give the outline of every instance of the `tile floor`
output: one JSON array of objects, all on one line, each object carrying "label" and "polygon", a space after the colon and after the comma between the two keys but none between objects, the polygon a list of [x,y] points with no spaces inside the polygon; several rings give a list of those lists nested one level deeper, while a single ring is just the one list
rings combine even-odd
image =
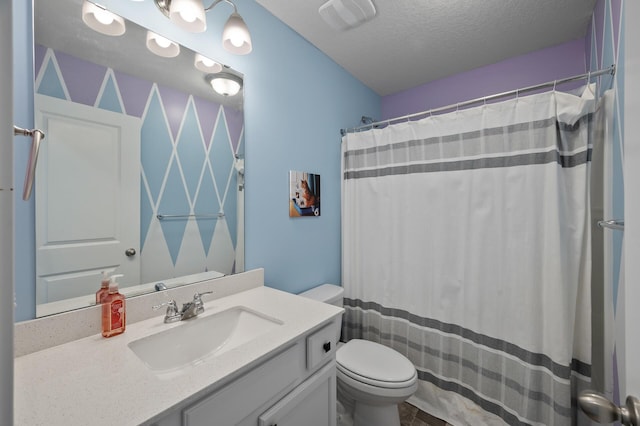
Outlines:
[{"label": "tile floor", "polygon": [[401,426],[451,426],[444,421],[432,416],[431,415],[420,410],[416,407],[406,402],[399,405],[399,409],[401,424]]}]

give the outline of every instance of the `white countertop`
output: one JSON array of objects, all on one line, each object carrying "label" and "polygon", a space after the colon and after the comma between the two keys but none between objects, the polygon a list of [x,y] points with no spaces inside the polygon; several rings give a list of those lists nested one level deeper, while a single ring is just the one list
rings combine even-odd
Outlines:
[{"label": "white countertop", "polygon": [[126,346],[132,341],[181,324],[164,324],[161,317],[156,317],[127,326],[125,333],[111,338],[104,338],[99,334],[23,356],[15,359],[15,424],[28,426],[47,425],[138,425],[152,419],[157,420],[170,409],[185,400],[198,398],[231,378],[243,373],[288,343],[295,340],[310,330],[339,315],[343,310],[335,306],[320,303],[267,287],[260,287],[208,302],[205,297],[205,317],[235,306],[242,305],[283,321],[283,325],[239,347],[195,365],[189,366],[178,376],[170,379],[158,377]]}]

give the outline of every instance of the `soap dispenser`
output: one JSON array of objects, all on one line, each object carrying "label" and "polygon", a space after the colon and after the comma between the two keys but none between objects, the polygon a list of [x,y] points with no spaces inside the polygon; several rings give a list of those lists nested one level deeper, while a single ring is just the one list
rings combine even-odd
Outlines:
[{"label": "soap dispenser", "polygon": [[122,333],[125,331],[126,323],[126,305],[124,295],[119,293],[118,288],[117,278],[124,276],[120,274],[118,274],[111,276],[108,290],[108,294],[102,299],[102,337],[111,337]]},{"label": "soap dispenser", "polygon": [[102,303],[102,299],[108,294],[109,290],[110,278],[107,272],[106,271],[102,271],[102,276],[100,289],[96,292],[96,304],[100,304]]}]

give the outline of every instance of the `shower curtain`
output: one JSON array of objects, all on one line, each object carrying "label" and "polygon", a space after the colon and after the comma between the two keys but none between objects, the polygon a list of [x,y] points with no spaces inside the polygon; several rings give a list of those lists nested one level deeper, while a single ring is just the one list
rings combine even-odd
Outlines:
[{"label": "shower curtain", "polygon": [[418,371],[419,389],[409,402],[457,426],[494,424],[525,425],[566,425],[583,423],[575,405],[576,392],[589,386],[591,350],[590,283],[591,265],[590,165],[593,145],[604,143],[602,127],[607,114],[602,100],[613,95],[609,91],[598,101],[589,86],[581,96],[558,92],[544,93],[346,135],[342,145],[342,167],[343,285],[345,289],[344,339],[363,338],[392,347],[411,359]]}]

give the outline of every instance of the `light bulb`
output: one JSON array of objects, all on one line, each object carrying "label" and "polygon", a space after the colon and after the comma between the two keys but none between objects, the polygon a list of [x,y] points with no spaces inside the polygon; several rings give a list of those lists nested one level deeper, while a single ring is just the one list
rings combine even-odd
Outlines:
[{"label": "light bulb", "polygon": [[171,0],[169,8],[169,16],[172,22],[173,22],[185,30],[192,32],[204,32],[206,29],[206,19],[205,12],[202,0]]},{"label": "light bulb", "polygon": [[110,25],[115,19],[114,14],[106,10],[98,9],[93,13],[96,20],[102,24],[106,25]]},{"label": "light bulb", "polygon": [[85,24],[94,30],[103,34],[111,36],[118,36],[124,34],[126,30],[124,19],[121,17],[92,2],[85,0],[82,6],[82,19]]},{"label": "light bulb", "polygon": [[197,11],[192,8],[186,8],[180,11],[179,12],[179,13],[181,17],[185,22],[192,23],[197,19]]},{"label": "light bulb", "polygon": [[199,53],[196,53],[195,58],[194,64],[195,68],[203,72],[208,73],[217,73],[222,71],[222,65],[218,63],[207,57],[206,57]]},{"label": "light bulb", "polygon": [[230,35],[230,43],[236,47],[241,47],[244,43],[244,39],[242,35],[237,31],[233,31]]},{"label": "light bulb", "polygon": [[148,49],[156,55],[168,58],[174,57],[179,55],[180,51],[180,46],[166,38],[150,31],[147,31],[146,44]]},{"label": "light bulb", "polygon": [[155,41],[160,47],[165,48],[169,47],[172,44],[171,41],[170,41],[164,37],[159,35],[158,34],[155,38]]}]

